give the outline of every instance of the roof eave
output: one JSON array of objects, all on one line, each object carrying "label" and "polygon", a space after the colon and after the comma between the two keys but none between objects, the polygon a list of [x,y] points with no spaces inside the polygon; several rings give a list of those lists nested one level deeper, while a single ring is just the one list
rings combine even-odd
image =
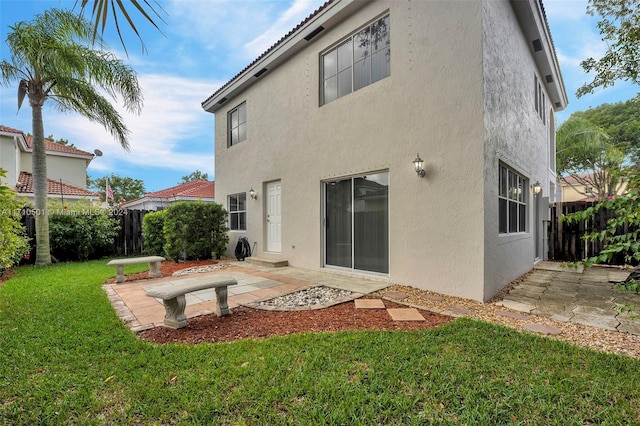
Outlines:
[{"label": "roof eave", "polygon": [[[555,111],[561,111],[565,109],[568,104],[568,99],[548,24],[541,0],[511,0],[511,4],[517,17],[542,78],[542,82],[546,88]],[[535,49],[533,43],[538,39],[540,44],[541,49]]]},{"label": "roof eave", "polygon": [[[315,41],[330,29],[349,16],[356,10],[365,6],[367,2],[355,0],[339,0],[327,5],[292,34],[282,39],[264,53],[255,61],[202,103],[203,110],[214,113],[225,105],[227,100],[231,99],[250,86],[259,81],[261,77],[274,69],[311,43]],[[305,39],[322,25],[323,30],[309,40]]]}]

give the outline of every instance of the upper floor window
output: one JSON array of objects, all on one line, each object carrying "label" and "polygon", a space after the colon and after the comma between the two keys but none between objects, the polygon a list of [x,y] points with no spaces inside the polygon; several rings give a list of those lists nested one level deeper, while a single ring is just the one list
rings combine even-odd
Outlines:
[{"label": "upper floor window", "polygon": [[246,126],[246,102],[231,110],[228,114],[228,146],[231,146],[245,140],[247,131]]},{"label": "upper floor window", "polygon": [[535,109],[543,123],[546,123],[546,99],[545,94],[543,90],[543,86],[537,76],[534,77],[535,93]]},{"label": "upper floor window", "polygon": [[241,193],[237,194],[229,195],[228,200],[229,221],[229,225],[230,230],[246,230],[246,193]]},{"label": "upper floor window", "polygon": [[389,14],[364,28],[321,56],[321,77],[322,81],[321,92],[321,103],[325,104],[384,78],[390,76],[390,27]]},{"label": "upper floor window", "polygon": [[499,166],[499,234],[505,234],[526,232],[528,188],[527,181],[522,175],[501,164]]}]

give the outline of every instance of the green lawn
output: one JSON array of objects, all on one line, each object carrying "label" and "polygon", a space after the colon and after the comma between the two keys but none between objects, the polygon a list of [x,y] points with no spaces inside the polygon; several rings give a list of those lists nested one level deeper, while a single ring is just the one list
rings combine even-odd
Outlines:
[{"label": "green lawn", "polygon": [[100,285],[116,271],[102,261],[57,265],[45,268],[21,267],[0,289],[0,425],[83,424],[350,424],[548,424],[569,425],[598,424],[640,424],[640,361],[626,357],[604,354],[482,322],[461,319],[432,331],[408,332],[344,332],[277,337],[265,340],[191,346],[178,344],[156,345],[140,341],[117,317]]}]

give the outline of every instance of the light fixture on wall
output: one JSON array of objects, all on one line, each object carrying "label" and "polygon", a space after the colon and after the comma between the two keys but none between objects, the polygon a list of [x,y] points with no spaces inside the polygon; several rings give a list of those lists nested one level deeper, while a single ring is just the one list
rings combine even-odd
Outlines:
[{"label": "light fixture on wall", "polygon": [[533,194],[537,195],[541,194],[542,190],[542,186],[540,182],[538,181],[532,185]]},{"label": "light fixture on wall", "polygon": [[257,194],[255,190],[251,187],[250,191],[249,192],[250,198],[255,200],[256,198],[257,200]]},{"label": "light fixture on wall", "polygon": [[413,162],[415,170],[418,176],[422,178],[424,177],[426,173],[423,167],[424,162],[420,157],[418,152],[416,159]]}]

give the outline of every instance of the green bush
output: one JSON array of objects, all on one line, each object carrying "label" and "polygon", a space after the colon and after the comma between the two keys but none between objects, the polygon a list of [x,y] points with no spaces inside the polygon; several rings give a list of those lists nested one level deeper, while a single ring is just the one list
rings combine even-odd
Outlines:
[{"label": "green bush", "polygon": [[217,258],[224,252],[229,239],[226,233],[228,229],[226,225],[227,213],[222,205],[215,203],[206,203],[199,201],[197,202],[180,202],[171,204],[167,210],[164,225],[165,242],[164,247],[165,254],[170,258],[176,261],[180,259],[209,259],[215,254]]},{"label": "green bush", "polygon": [[150,255],[164,256],[164,247],[165,241],[163,228],[166,215],[166,210],[147,213],[143,218],[143,226],[142,233],[144,240],[144,253]]},{"label": "green bush", "polygon": [[[9,268],[20,261],[22,257],[29,254],[29,241],[25,234],[25,230],[21,223],[21,211],[22,204],[15,199],[16,192],[5,186],[0,185],[0,274],[4,269]],[[0,168],[0,177],[6,177],[6,172]]]},{"label": "green bush", "polygon": [[51,253],[60,260],[85,260],[108,254],[113,250],[114,240],[120,229],[120,225],[117,219],[113,217],[108,209],[92,207],[88,201],[79,201],[70,206],[63,206],[56,202],[51,202],[48,207]]}]

